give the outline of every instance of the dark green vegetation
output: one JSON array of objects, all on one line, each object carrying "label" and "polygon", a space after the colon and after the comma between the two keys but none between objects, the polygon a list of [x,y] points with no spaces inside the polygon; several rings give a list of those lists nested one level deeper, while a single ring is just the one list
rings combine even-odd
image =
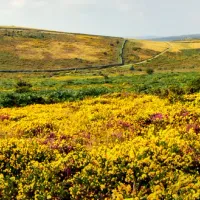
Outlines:
[{"label": "dark green vegetation", "polygon": [[102,73],[83,75],[77,73],[71,74],[34,74],[30,75],[24,74],[19,77],[12,75],[1,74],[0,89],[1,90],[0,97],[0,106],[2,107],[23,106],[36,103],[45,104],[67,101],[71,101],[80,100],[86,97],[90,96],[94,97],[99,95],[117,92],[129,92],[150,94],[154,94],[163,97],[171,98],[172,101],[182,98],[182,95],[197,92],[200,90],[200,74],[196,72],[186,73],[160,73],[148,75],[149,74],[137,75],[131,74],[127,75],[119,74],[114,76],[102,74]]},{"label": "dark green vegetation", "polygon": [[150,75],[154,73],[154,70],[151,68],[147,68],[146,71],[146,73]]}]

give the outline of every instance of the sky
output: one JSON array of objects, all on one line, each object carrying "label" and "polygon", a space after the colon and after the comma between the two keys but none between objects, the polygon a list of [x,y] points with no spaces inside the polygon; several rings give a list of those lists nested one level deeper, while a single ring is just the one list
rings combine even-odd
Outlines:
[{"label": "sky", "polygon": [[37,28],[62,31],[68,32],[115,36],[130,37],[157,36],[168,36],[200,33],[200,11],[199,13],[200,4],[200,0],[0,0],[0,25],[10,25]]}]

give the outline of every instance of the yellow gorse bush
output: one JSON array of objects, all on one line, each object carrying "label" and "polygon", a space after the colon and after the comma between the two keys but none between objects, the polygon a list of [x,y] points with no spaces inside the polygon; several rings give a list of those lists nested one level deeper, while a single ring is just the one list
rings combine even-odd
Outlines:
[{"label": "yellow gorse bush", "polygon": [[123,94],[114,94],[81,101],[50,105],[34,105],[21,108],[4,108],[0,110],[0,198],[15,199],[124,199],[128,198],[137,199],[200,199],[200,178],[199,174],[200,168],[200,95],[186,96],[187,101],[183,103],[179,102],[172,104],[167,100],[148,95],[137,95],[125,93]]}]

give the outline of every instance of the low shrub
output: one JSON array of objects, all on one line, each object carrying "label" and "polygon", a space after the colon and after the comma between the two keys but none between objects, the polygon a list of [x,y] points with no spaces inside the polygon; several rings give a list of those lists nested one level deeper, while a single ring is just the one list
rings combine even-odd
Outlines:
[{"label": "low shrub", "polygon": [[150,75],[154,73],[154,70],[152,68],[148,68],[147,70],[146,68],[146,73]]},{"label": "low shrub", "polygon": [[23,80],[19,80],[16,84],[16,86],[14,87],[16,87],[15,91],[17,92],[15,93],[22,93],[29,92],[32,86],[31,84]]},{"label": "low shrub", "polygon": [[191,82],[188,86],[188,92],[191,93],[199,92],[200,90],[200,77],[198,77],[192,81]]},{"label": "low shrub", "polygon": [[129,68],[130,71],[134,71],[135,69],[133,65]]}]

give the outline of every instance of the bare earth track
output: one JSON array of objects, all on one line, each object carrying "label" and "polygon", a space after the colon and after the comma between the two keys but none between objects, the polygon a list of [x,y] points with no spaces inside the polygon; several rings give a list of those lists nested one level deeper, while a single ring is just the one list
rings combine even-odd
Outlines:
[{"label": "bare earth track", "polygon": [[156,55],[150,58],[146,59],[142,61],[140,61],[136,63],[134,63],[134,65],[143,64],[153,60],[159,57],[169,51],[171,51],[169,50],[173,47],[170,45],[171,44],[167,42],[168,46],[168,48]]}]

